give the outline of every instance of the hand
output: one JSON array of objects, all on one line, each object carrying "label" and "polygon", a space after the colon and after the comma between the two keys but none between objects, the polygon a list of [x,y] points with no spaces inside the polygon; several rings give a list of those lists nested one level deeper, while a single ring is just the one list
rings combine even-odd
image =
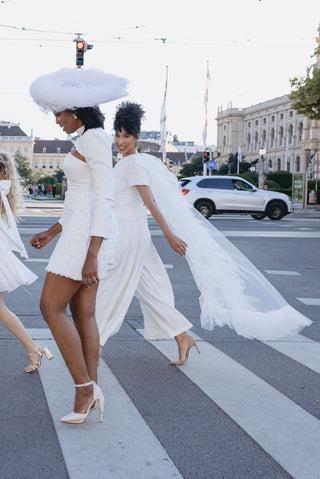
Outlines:
[{"label": "hand", "polygon": [[82,271],[82,282],[85,287],[89,287],[99,282],[97,256],[89,253],[86,258]]},{"label": "hand", "polygon": [[187,244],[180,238],[172,233],[169,233],[171,234],[166,237],[169,244],[174,251],[182,256],[184,256],[186,253],[187,248]]},{"label": "hand", "polygon": [[41,249],[52,240],[53,236],[51,234],[48,230],[46,230],[33,236],[29,242],[30,246],[40,250]]}]

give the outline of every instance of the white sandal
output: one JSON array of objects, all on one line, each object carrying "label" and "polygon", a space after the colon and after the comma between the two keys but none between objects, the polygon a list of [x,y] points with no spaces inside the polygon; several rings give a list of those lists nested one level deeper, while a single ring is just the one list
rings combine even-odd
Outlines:
[{"label": "white sandal", "polygon": [[94,381],[90,381],[90,382],[78,385],[75,384],[75,387],[83,387],[93,385],[93,398],[89,404],[85,413],[80,413],[72,412],[65,416],[61,418],[61,421],[66,423],[73,424],[80,424],[84,422],[92,411],[99,408],[100,412],[100,416],[99,420],[101,424],[103,416],[104,408],[104,397],[100,388]]}]

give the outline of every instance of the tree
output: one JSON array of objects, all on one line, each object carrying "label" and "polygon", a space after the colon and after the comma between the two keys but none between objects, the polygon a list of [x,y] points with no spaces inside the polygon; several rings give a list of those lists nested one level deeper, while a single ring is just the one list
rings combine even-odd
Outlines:
[{"label": "tree", "polygon": [[54,176],[56,182],[58,183],[62,183],[62,181],[65,175],[63,170],[61,169],[59,169],[55,171]]},{"label": "tree", "polygon": [[294,109],[300,114],[302,114],[310,119],[320,119],[320,69],[315,68],[312,77],[306,76],[307,77],[298,78],[296,77],[290,80],[291,86],[293,89],[289,96],[290,99],[293,100],[292,107]]},{"label": "tree", "polygon": [[202,156],[197,156],[189,163],[184,164],[179,173],[179,176],[182,176],[187,177],[202,174],[203,170],[203,167]]},{"label": "tree", "polygon": [[17,170],[21,179],[22,184],[25,186],[28,184],[33,182],[33,172],[29,164],[29,162],[27,158],[22,155],[19,151],[17,151],[14,156],[15,162],[16,162]]}]

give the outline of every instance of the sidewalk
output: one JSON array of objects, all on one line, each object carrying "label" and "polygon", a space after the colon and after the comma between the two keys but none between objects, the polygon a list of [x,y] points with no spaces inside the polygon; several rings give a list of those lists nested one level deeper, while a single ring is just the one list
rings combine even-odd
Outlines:
[{"label": "sidewalk", "polygon": [[306,213],[304,208],[294,208],[293,212],[289,215],[289,217],[300,218],[315,218],[315,219],[319,218],[320,220],[320,207],[319,205],[315,206],[311,205],[313,206],[308,205]]},{"label": "sidewalk", "polygon": [[56,198],[40,197],[40,196],[35,199],[35,198],[25,195],[24,196],[24,207],[27,208],[63,208],[64,202],[64,200],[54,199]]}]

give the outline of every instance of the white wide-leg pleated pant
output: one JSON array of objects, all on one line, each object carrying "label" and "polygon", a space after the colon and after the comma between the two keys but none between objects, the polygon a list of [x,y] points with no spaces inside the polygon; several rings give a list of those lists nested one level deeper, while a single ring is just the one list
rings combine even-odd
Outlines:
[{"label": "white wide-leg pleated pant", "polygon": [[104,345],[108,338],[116,333],[121,326],[134,295],[139,299],[144,318],[144,334],[146,339],[166,339],[171,338],[191,328],[192,324],[174,307],[174,297],[171,283],[164,265],[151,240],[151,236],[148,227],[147,218],[141,218],[129,221],[119,220],[119,237],[116,249],[115,265],[108,271],[106,278],[100,281],[97,295],[96,308],[96,318],[100,334],[100,344]]}]

